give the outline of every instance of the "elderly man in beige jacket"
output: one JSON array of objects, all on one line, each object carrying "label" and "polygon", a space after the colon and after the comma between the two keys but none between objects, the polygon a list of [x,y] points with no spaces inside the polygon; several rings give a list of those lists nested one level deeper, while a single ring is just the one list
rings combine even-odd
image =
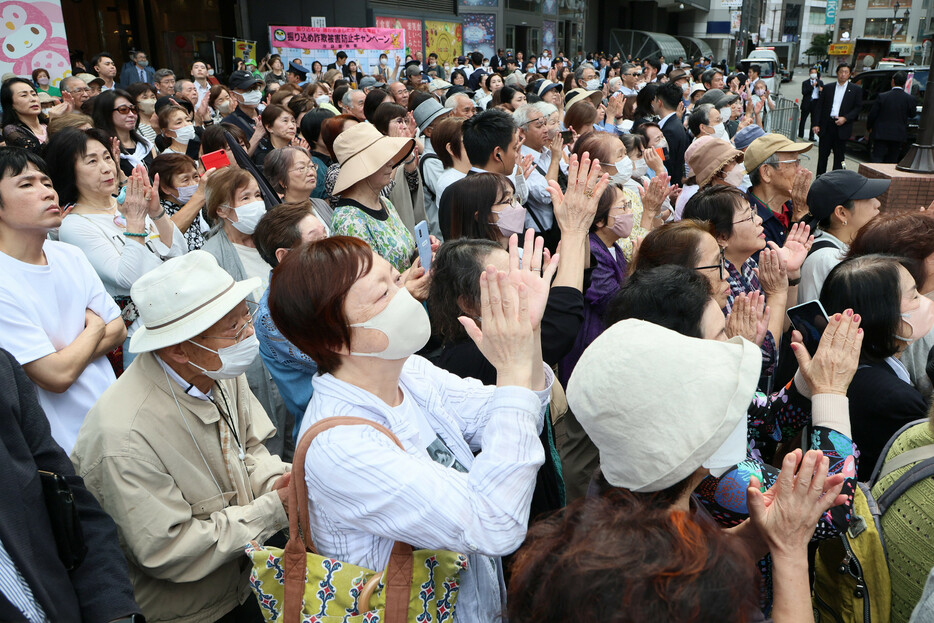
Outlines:
[{"label": "elderly man in beige jacket", "polygon": [[259,284],[258,278],[235,282],[208,252],[196,251],[170,260],[140,278],[130,290],[144,326],[133,335],[129,350],[142,353],[88,413],[71,456],[77,471],[117,524],[121,545],[128,560],[136,597],[147,620],[181,623],[263,620],[248,584],[250,564],[242,549],[252,540],[262,542],[288,525],[286,503],[289,466],[268,452],[262,443],[276,432],[253,394],[243,373],[255,357],[258,345],[245,299]]}]

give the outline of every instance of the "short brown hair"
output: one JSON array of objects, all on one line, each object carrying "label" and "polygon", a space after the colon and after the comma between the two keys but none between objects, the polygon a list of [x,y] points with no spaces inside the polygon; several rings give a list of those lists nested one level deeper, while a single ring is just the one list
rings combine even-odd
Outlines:
[{"label": "short brown hair", "polygon": [[665,224],[646,235],[633,259],[630,272],[645,270],[664,265],[676,265],[694,269],[700,259],[699,244],[703,234],[707,233],[716,238],[716,233],[712,224],[707,221],[685,220]]},{"label": "short brown hair", "polygon": [[343,308],[347,294],[354,283],[371,270],[373,258],[372,250],[363,240],[354,237],[337,236],[305,244],[287,254],[284,260],[274,269],[270,283],[268,300],[271,317],[283,336],[316,362],[321,373],[331,373],[339,367],[340,359],[337,350],[350,344],[350,327]]},{"label": "short brown hair", "polygon": [[175,153],[166,153],[160,155],[153,160],[149,167],[149,173],[150,179],[154,179],[155,175],[159,175],[160,181],[158,191],[161,199],[169,199],[170,197],[163,193],[162,188],[163,184],[171,188],[171,181],[173,176],[184,171],[187,167],[197,171],[198,167],[195,161],[186,155]]},{"label": "short brown hair", "polygon": [[163,132],[168,129],[169,119],[177,110],[183,113],[187,119],[189,114],[188,110],[181,106],[174,104],[168,104],[159,109],[158,116],[159,126]]},{"label": "short brown hair", "polygon": [[277,266],[276,250],[280,248],[292,249],[302,238],[298,224],[307,216],[314,213],[310,199],[299,202],[289,202],[283,203],[266,212],[258,224],[253,234],[253,239],[259,254],[266,263],[273,267]]},{"label": "short brown hair", "polygon": [[264,127],[268,130],[282,114],[288,114],[294,118],[294,115],[291,110],[282,105],[273,103],[265,108],[261,115],[261,121]]},{"label": "short brown hair", "polygon": [[86,124],[94,128],[93,119],[88,115],[78,112],[71,112],[63,115],[52,117],[48,125],[48,129],[49,137],[66,128],[73,128],[78,129]]},{"label": "short brown hair", "polygon": [[321,125],[320,138],[327,148],[331,159],[336,162],[337,158],[333,150],[333,144],[337,137],[344,129],[345,122],[349,120],[354,121],[358,121],[353,115],[341,114],[329,118],[323,121]]},{"label": "short brown hair", "polygon": [[593,125],[596,121],[598,111],[590,101],[585,100],[576,103],[567,110],[565,114],[565,127],[574,129],[580,136],[593,130]]},{"label": "short brown hair", "polygon": [[254,177],[246,170],[230,166],[215,172],[207,179],[205,193],[205,205],[208,217],[212,222],[216,217],[218,208],[229,205],[238,190],[246,186]]},{"label": "short brown hair", "polygon": [[459,117],[452,117],[448,117],[438,122],[432,130],[431,143],[433,150],[441,161],[445,169],[454,167],[454,161],[451,155],[446,148],[449,145],[455,156],[461,158],[463,148],[462,143],[462,125],[466,118]]},{"label": "short brown hair", "polygon": [[922,290],[926,281],[930,278],[924,260],[934,253],[934,218],[927,212],[896,210],[877,215],[860,229],[851,243],[846,258],[852,258],[872,254],[886,254],[899,256],[909,260],[903,264],[915,280],[918,290],[923,294]]}]

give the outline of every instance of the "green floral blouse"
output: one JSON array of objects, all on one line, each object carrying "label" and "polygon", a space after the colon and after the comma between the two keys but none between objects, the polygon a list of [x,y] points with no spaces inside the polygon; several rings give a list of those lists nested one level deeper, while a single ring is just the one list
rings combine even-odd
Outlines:
[{"label": "green floral blouse", "polygon": [[413,235],[405,226],[391,202],[386,197],[380,197],[387,217],[381,219],[355,201],[347,199],[339,199],[338,205],[333,212],[331,226],[333,235],[343,235],[357,237],[367,242],[373,250],[401,272],[409,268],[416,247]]}]

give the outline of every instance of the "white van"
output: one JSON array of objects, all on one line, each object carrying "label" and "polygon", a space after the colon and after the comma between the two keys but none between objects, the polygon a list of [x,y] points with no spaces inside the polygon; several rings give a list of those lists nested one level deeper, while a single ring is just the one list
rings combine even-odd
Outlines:
[{"label": "white van", "polygon": [[737,70],[748,75],[748,70],[751,65],[758,65],[760,69],[760,79],[765,83],[771,94],[777,95],[780,82],[779,65],[777,60],[761,57],[751,57],[741,60],[737,64]]}]

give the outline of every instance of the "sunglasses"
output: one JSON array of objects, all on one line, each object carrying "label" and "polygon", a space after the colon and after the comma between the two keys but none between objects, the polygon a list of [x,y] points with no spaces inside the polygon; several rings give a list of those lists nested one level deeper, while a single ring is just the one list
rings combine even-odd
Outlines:
[{"label": "sunglasses", "polygon": [[136,113],[138,108],[134,105],[122,105],[113,109],[114,110],[122,115],[126,115],[130,113]]}]

